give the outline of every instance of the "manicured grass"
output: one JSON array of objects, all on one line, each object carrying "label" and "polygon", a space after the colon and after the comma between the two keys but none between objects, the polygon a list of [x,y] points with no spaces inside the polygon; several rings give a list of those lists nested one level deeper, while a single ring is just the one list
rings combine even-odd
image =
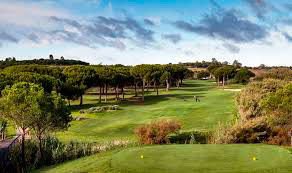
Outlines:
[{"label": "manicured grass", "polygon": [[[92,156],[86,157],[34,171],[35,172],[52,172],[65,173],[70,172],[74,173],[85,172],[109,172],[134,173],[138,172],[143,173],[175,173],[179,172],[184,173],[192,172],[205,173],[283,173],[292,172],[292,156],[291,151],[277,146],[244,144],[224,145],[159,145],[134,147],[122,150],[122,149],[102,153]],[[124,110],[114,111],[102,113],[85,115],[89,119],[81,121],[73,121],[68,131],[56,134],[62,141],[67,142],[71,140],[83,142],[103,142],[117,139],[136,141],[132,130],[140,124],[145,123],[162,118],[172,118],[177,119],[181,122],[184,131],[199,130],[212,130],[217,127],[218,122],[227,122],[232,120],[232,114],[235,109],[233,98],[235,93],[231,91],[225,91],[216,88],[215,84],[211,81],[196,81],[190,80],[185,82],[185,85],[178,89],[175,88],[168,92],[162,91],[160,96],[155,96],[155,93],[148,92],[144,104],[132,102],[117,103],[111,100],[109,104],[119,104]],[[85,96],[85,104],[82,108],[76,105],[72,106],[74,116],[79,116],[79,109],[97,105],[98,96]],[[200,96],[201,102],[197,103],[193,100],[193,95]]]},{"label": "manicured grass", "polygon": [[[217,89],[213,81],[207,81],[189,80],[184,82],[183,87],[177,88],[173,88],[168,92],[161,90],[159,97],[153,92],[148,92],[145,98],[145,103],[133,102],[117,102],[111,101],[107,104],[118,104],[124,110],[106,112],[104,113],[90,114],[86,115],[89,119],[81,121],[73,121],[68,131],[57,133],[57,135],[62,141],[67,142],[71,140],[85,142],[103,142],[113,140],[127,140],[136,141],[135,137],[132,130],[139,125],[163,118],[170,118],[179,120],[181,123],[184,131],[199,130],[213,130],[219,122],[225,122],[231,120],[235,107],[233,101],[234,92],[224,91],[221,89]],[[100,104],[92,104],[98,102],[98,95],[89,95],[84,97],[84,101],[85,105],[82,108],[77,105],[73,105],[73,116],[79,116],[79,109],[98,105]],[[201,103],[196,103],[193,98],[194,95],[199,96]]]},{"label": "manicured grass", "polygon": [[[148,173],[160,173],[164,172],[171,173],[175,173],[179,172],[186,173],[190,172],[207,173],[285,173],[292,172],[292,154],[287,150],[278,146],[258,145],[234,144],[236,145],[173,145],[151,146],[131,148],[120,151],[114,151],[80,159],[63,164],[46,168],[36,172],[56,172],[60,173],[71,172],[101,172]],[[257,160],[252,160],[254,156]],[[143,154],[143,160],[141,157]]]}]

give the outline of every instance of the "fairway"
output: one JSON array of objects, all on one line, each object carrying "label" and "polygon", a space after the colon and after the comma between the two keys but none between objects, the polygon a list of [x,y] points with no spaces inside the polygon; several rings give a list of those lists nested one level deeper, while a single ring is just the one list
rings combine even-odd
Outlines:
[{"label": "fairway", "polygon": [[[208,173],[259,173],[288,173],[292,171],[292,155],[285,149],[277,146],[246,144],[228,145],[174,145],[152,146],[141,147],[125,149],[121,151],[117,151],[99,154],[95,156],[88,157],[69,162],[37,171],[38,172],[56,172],[60,173],[71,172],[113,172],[134,173],[138,172],[143,173],[163,173],[189,172]],[[142,154],[144,158],[140,158]]]},{"label": "fairway", "polygon": [[[212,81],[186,80],[181,88],[173,88],[167,92],[162,89],[160,91],[160,95],[157,97],[155,92],[147,92],[146,95],[144,104],[135,102],[118,102],[112,101],[106,104],[117,104],[123,109],[118,111],[113,111],[102,113],[84,115],[89,119],[81,121],[73,121],[68,131],[62,132],[57,134],[58,138],[65,142],[73,141],[90,142],[104,142],[114,140],[127,140],[134,141],[136,140],[133,133],[133,129],[139,125],[163,118],[168,118],[180,120],[183,131],[188,131],[197,130],[206,131],[213,130],[217,126],[219,122],[226,122],[232,119],[232,115],[235,108],[233,98],[235,93],[230,91],[224,91],[221,89],[216,88],[216,84]],[[98,99],[98,95],[85,95],[85,107],[97,106]],[[80,107],[74,104],[73,116],[80,116],[79,111]],[[193,96],[198,96],[202,102],[195,103]]]},{"label": "fairway", "polygon": [[[292,172],[292,154],[286,149],[276,146],[257,144],[240,144],[218,145],[205,144],[207,145],[160,145],[133,147],[104,152],[91,156],[38,170],[34,172],[56,172],[60,173],[71,172],[101,172],[134,173],[138,172],[143,173],[174,173],[178,172],[219,173],[287,173]],[[95,142],[99,143],[115,140],[129,140],[133,142],[137,140],[133,133],[133,129],[139,125],[145,123],[162,118],[170,118],[180,120],[184,131],[198,130],[205,131],[214,130],[219,122],[227,122],[232,120],[232,115],[235,108],[233,99],[236,92],[226,91],[216,87],[213,81],[201,81],[189,80],[184,82],[183,87],[177,88],[173,88],[168,92],[161,90],[160,97],[151,92],[147,93],[144,104],[136,102],[127,102],[121,103],[112,101],[107,104],[119,104],[123,110],[85,115],[89,119],[81,121],[73,121],[68,131],[56,134],[62,141],[67,142],[71,140],[83,142]],[[87,95],[85,98],[86,107],[94,106],[97,101],[97,96]],[[77,110],[72,112],[74,116],[80,116],[78,110],[80,106],[72,106]],[[192,96],[199,96],[201,102],[195,102]]]}]

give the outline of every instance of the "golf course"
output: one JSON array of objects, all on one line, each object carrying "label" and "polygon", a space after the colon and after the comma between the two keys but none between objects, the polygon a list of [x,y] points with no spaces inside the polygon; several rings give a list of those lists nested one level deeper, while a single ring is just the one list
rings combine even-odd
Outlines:
[{"label": "golf course", "polygon": [[[102,103],[101,105],[111,104],[116,104],[120,106],[121,110],[90,114],[80,114],[80,110],[94,106],[98,106],[98,95],[86,95],[84,98],[84,105],[80,107],[77,100],[72,106],[72,113],[75,118],[81,116],[85,119],[78,121],[72,121],[68,130],[64,132],[59,132],[55,134],[62,142],[67,143],[71,141],[103,143],[111,141],[126,141],[130,143],[135,143],[138,141],[133,131],[139,125],[162,119],[174,119],[180,122],[182,126],[181,131],[212,131],[216,129],[219,123],[224,124],[232,122],[235,110],[234,97],[237,92],[222,89],[217,87],[214,81],[192,80],[185,80],[181,88],[173,88],[168,92],[161,89],[158,97],[150,88],[146,94],[144,103],[130,101],[133,96],[125,95],[128,101],[122,102],[111,100],[107,103]],[[60,173],[71,172],[150,172],[156,173],[161,172],[190,172],[211,173],[215,172],[226,173],[238,173],[279,172],[284,173],[292,172],[292,153],[286,148],[277,146],[260,144],[169,144],[167,145],[136,145],[125,148],[120,148],[75,160],[33,171],[34,172],[56,172]],[[199,98],[201,102],[195,102],[194,95]],[[234,86],[230,85],[231,88],[240,88],[245,86]]]},{"label": "golf course", "polygon": [[[98,101],[98,96],[88,95],[84,97],[85,102],[82,107],[78,106],[79,102],[76,100],[76,106],[73,105],[72,116],[85,116],[87,119],[80,121],[73,121],[68,131],[57,134],[58,138],[65,142],[73,141],[104,142],[111,140],[126,140],[135,141],[133,130],[135,128],[141,124],[146,123],[163,118],[168,119],[176,119],[182,124],[183,131],[195,131],[193,130],[205,131],[214,130],[220,122],[224,123],[230,121],[235,110],[235,107],[233,99],[236,92],[224,91],[221,89],[217,89],[213,81],[185,80],[181,88],[173,88],[168,92],[163,89],[162,88],[158,97],[155,92],[148,92],[144,103],[136,102],[115,102],[113,99],[108,102],[101,105],[109,105],[118,104],[122,110],[93,114],[84,114],[80,115],[80,109],[83,109],[95,106],[99,106]],[[195,102],[194,96],[198,96],[201,102]]]}]

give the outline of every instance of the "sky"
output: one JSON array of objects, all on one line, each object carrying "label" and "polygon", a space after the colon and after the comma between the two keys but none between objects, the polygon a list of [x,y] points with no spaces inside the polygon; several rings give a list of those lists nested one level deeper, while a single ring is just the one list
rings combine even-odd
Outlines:
[{"label": "sky", "polygon": [[258,66],[262,64],[273,66],[283,65],[292,67],[292,0],[164,0],[0,0],[0,60],[9,57],[16,57],[16,59],[29,59],[48,58],[51,53],[56,58],[63,56],[67,59],[83,60],[92,64],[123,64],[127,65],[144,64],[159,64],[186,62],[209,61],[214,58],[220,61],[227,61],[231,63],[236,59],[246,66]]}]

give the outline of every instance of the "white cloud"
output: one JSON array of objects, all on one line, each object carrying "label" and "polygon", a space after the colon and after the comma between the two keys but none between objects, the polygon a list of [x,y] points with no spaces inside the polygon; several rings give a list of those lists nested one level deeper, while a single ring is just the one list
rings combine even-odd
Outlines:
[{"label": "white cloud", "polygon": [[69,13],[62,9],[63,10],[57,9],[59,8],[49,6],[48,3],[41,4],[43,3],[23,2],[22,2],[14,0],[7,1],[5,0],[0,2],[0,21],[1,25],[7,24],[10,25],[17,25],[29,27],[36,27],[40,26],[45,23],[44,18],[45,17],[53,16],[57,16],[68,17]]}]

